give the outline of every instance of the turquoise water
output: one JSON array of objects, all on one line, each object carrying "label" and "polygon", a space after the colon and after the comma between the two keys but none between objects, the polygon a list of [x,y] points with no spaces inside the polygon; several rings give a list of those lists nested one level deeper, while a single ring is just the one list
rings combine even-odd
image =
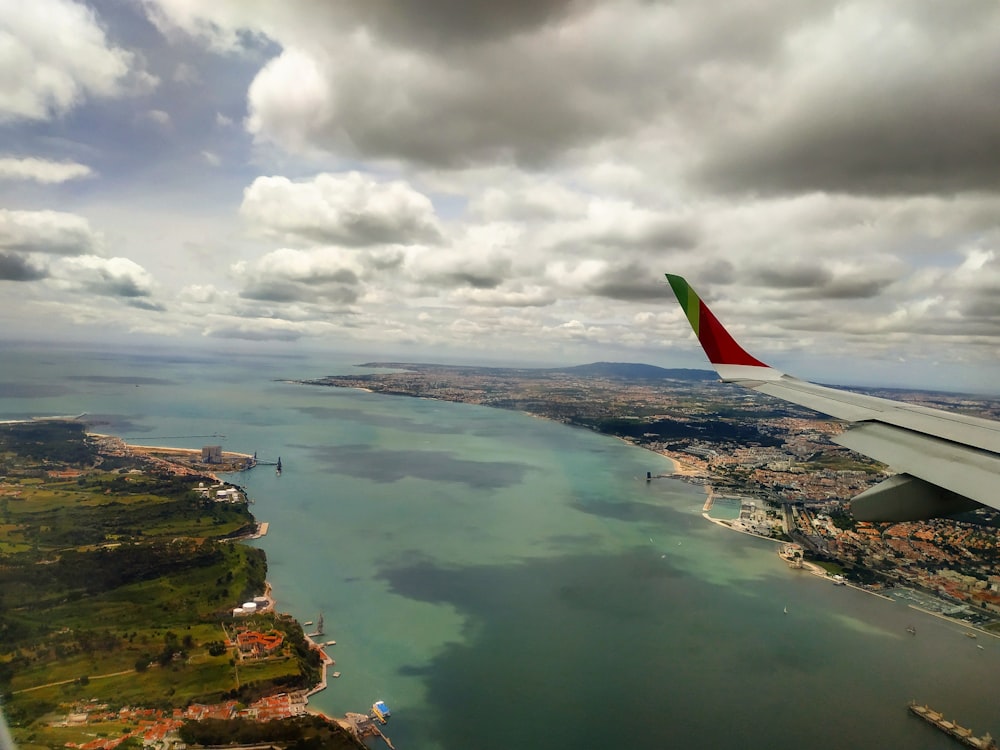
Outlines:
[{"label": "turquoise water", "polygon": [[313,704],[327,712],[363,711],[380,697],[394,710],[388,732],[399,750],[464,748],[729,747],[749,748],[950,747],[953,742],[906,714],[906,701],[916,697],[980,732],[1000,732],[1000,703],[992,688],[1000,661],[1000,643],[981,637],[982,651],[955,626],[876,597],[830,585],[784,566],[770,543],[727,531],[701,519],[702,491],[674,480],[643,481],[646,471],[669,472],[665,459],[608,438],[519,414],[476,407],[274,381],[355,370],[347,358],[127,354],[7,349],[0,365],[0,418],[88,412],[105,423],[94,428],[149,443],[196,447],[209,443],[284,461],[282,477],[266,466],[232,477],[255,498],[254,513],[272,526],[263,546],[279,606],[304,621],[323,613],[340,677]]}]

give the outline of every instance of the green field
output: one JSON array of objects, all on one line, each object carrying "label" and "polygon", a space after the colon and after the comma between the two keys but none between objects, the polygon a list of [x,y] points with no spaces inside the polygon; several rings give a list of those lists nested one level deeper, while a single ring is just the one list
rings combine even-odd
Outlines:
[{"label": "green field", "polygon": [[254,520],[244,504],[216,503],[195,491],[200,480],[210,485],[212,479],[171,474],[117,458],[105,461],[95,453],[79,424],[50,422],[0,426],[0,681],[5,711],[21,747],[92,740],[96,732],[122,733],[116,726],[50,728],[47,720],[64,715],[75,702],[95,700],[112,706],[181,707],[191,702],[217,702],[226,697],[250,700],[276,690],[310,685],[318,678],[318,656],[305,647],[300,626],[290,619],[268,614],[255,617],[257,628],[283,630],[286,640],[279,654],[260,662],[239,660],[235,648],[222,648],[233,607],[264,590],[267,563],[261,551],[227,539],[253,527]]}]

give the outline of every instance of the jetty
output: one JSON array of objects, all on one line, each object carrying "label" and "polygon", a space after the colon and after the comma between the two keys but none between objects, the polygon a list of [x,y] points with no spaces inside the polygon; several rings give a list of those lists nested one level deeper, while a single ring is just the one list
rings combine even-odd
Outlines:
[{"label": "jetty", "polygon": [[313,638],[324,635],[324,623],[323,614],[322,611],[319,615],[315,632],[306,633],[307,637]]},{"label": "jetty", "polygon": [[382,740],[390,750],[396,750],[390,740],[375,723],[375,717],[371,714],[361,714],[349,712],[345,715],[345,720],[339,723],[351,732],[355,737],[363,742],[368,738],[376,737]]},{"label": "jetty", "polygon": [[989,733],[981,737],[974,736],[972,730],[961,726],[952,721],[945,719],[943,715],[927,706],[912,701],[908,706],[911,712],[965,745],[978,750],[997,750],[997,745]]}]

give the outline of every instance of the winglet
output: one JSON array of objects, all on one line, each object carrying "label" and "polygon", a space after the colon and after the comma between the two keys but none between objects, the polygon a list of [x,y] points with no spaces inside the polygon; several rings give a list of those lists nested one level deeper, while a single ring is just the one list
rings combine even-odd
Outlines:
[{"label": "winglet", "polygon": [[670,274],[665,274],[701,345],[713,366],[724,381],[759,380],[775,380],[782,377],[782,373],[760,361],[748,353],[738,344],[694,291],[683,277]]}]

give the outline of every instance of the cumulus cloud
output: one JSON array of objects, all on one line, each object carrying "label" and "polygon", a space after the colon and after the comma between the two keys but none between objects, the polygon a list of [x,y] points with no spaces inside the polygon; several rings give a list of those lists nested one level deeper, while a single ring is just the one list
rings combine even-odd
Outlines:
[{"label": "cumulus cloud", "polygon": [[[266,339],[332,335],[424,346],[502,347],[576,359],[591,351],[658,361],[682,349],[701,361],[661,274],[684,273],[746,344],[766,358],[833,350],[914,361],[922,346],[937,359],[993,361],[1000,352],[998,181],[1000,9],[993,4],[775,0],[719,7],[689,0],[661,4],[635,0],[491,3],[448,0],[412,7],[400,0],[266,3],[143,0],[148,15],[176,46],[159,46],[153,60],[179,83],[216,82],[239,70],[239,90],[202,102],[195,122],[190,108],[163,95],[135,102],[125,127],[178,160],[167,168],[154,148],[144,175],[176,177],[183,168],[197,169],[200,180],[183,183],[198,206],[199,243],[211,268],[187,266],[162,249],[188,241],[184,216],[157,217],[146,184],[135,185],[152,222],[172,222],[155,242],[131,244],[126,222],[115,223],[114,249],[183,289],[168,312],[213,335]],[[136,271],[74,268],[81,282],[71,286],[64,258],[101,257],[101,237],[73,213],[0,213],[0,273],[81,294],[110,293],[122,303],[155,306],[152,279]],[[169,128],[169,138],[151,138],[150,112]],[[234,181],[245,188],[238,216],[231,213]],[[192,37],[219,54],[190,55]],[[203,282],[226,267],[232,272],[215,287]],[[97,107],[85,111],[88,126],[101,120]],[[50,105],[46,117],[77,105]],[[247,183],[247,164],[264,176]],[[251,231],[238,243],[236,220]],[[75,103],[98,97],[82,88]]]},{"label": "cumulus cloud", "polygon": [[127,258],[118,257],[106,258],[90,255],[62,259],[52,268],[52,277],[59,287],[72,291],[126,299],[134,302],[152,295],[153,278],[142,266]]},{"label": "cumulus cloud", "polygon": [[23,120],[43,120],[64,114],[87,97],[105,98],[119,96],[131,90],[147,90],[156,84],[156,79],[144,71],[134,55],[109,43],[95,13],[85,5],[67,0],[37,0],[27,3],[4,0],[0,4],[0,65],[5,73],[0,78],[0,122]]},{"label": "cumulus cloud", "polygon": [[213,322],[203,329],[203,335],[214,338],[247,340],[248,341],[295,341],[301,339],[305,333],[300,326],[283,321],[264,318],[254,319],[225,319]]},{"label": "cumulus cloud", "polygon": [[300,241],[356,247],[396,243],[401,244],[433,243],[441,240],[441,231],[430,199],[401,181],[379,182],[357,172],[343,174],[320,174],[308,181],[295,182],[283,177],[259,177],[245,191],[240,214],[265,233],[288,241]]},{"label": "cumulus cloud", "polygon": [[0,157],[0,180],[30,180],[45,184],[55,184],[91,176],[93,172],[89,166],[74,162],[60,162],[30,157]]},{"label": "cumulus cloud", "polygon": [[304,302],[315,303],[323,302],[338,305],[346,305],[354,302],[359,298],[362,288],[361,277],[365,272],[365,265],[360,255],[333,248],[323,248],[311,250],[298,250],[285,248],[268,253],[253,263],[239,263],[232,269],[242,284],[240,296],[247,299],[280,303]]},{"label": "cumulus cloud", "polygon": [[0,209],[0,248],[17,251],[64,255],[82,255],[98,251],[103,243],[101,235],[93,231],[85,218],[74,214],[47,210],[31,211]]}]

